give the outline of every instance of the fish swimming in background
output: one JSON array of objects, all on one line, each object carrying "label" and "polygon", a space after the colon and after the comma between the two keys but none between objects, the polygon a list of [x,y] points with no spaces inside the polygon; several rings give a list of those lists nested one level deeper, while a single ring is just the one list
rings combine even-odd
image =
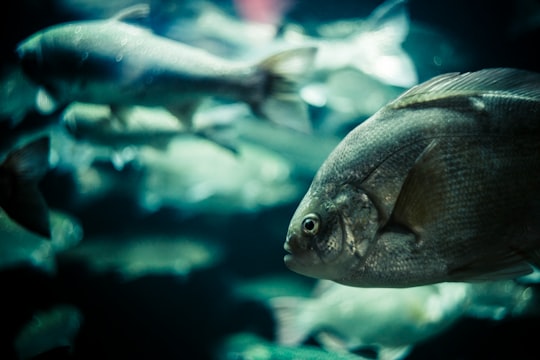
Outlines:
[{"label": "fish swimming in background", "polygon": [[220,97],[224,99],[248,103],[255,112],[278,124],[309,133],[310,125],[306,106],[296,91],[297,85],[309,70],[316,52],[316,47],[306,47],[288,50],[274,54],[255,64],[225,60],[203,50],[154,34],[145,28],[127,23],[127,20],[148,16],[149,5],[138,5],[122,11],[111,19],[83,21],[56,25],[37,32],[19,44],[17,50],[23,70],[35,82],[43,87],[37,97],[38,107],[45,112],[50,112],[58,107],[75,101],[110,105],[113,112],[120,121],[126,117],[130,107],[135,105],[166,108],[189,128],[193,114],[202,100],[211,97]]},{"label": "fish swimming in background", "polygon": [[49,168],[49,160],[50,142],[48,137],[42,137],[10,152],[0,166],[0,206],[10,218],[29,230],[47,238],[51,238],[48,207],[38,187],[39,183]]},{"label": "fish swimming in background", "polygon": [[171,275],[183,279],[189,278],[190,274],[199,270],[210,268],[219,264],[223,257],[223,249],[214,241],[208,238],[188,236],[175,236],[160,234],[145,234],[127,235],[121,237],[117,235],[113,236],[89,237],[82,243],[65,251],[58,255],[58,262],[82,262],[94,273],[115,273],[124,281],[129,281],[151,275]]},{"label": "fish swimming in background", "polygon": [[540,74],[512,68],[491,68],[474,72],[443,74],[410,89],[350,132],[324,162],[292,218],[284,247],[289,253],[283,260],[290,269],[304,275],[359,287],[406,287],[450,281],[470,281],[514,278],[531,272],[531,264],[538,264],[540,250],[540,89]]},{"label": "fish swimming in background", "polygon": [[19,359],[33,359],[43,354],[58,348],[67,348],[72,349],[76,337],[79,331],[83,321],[83,315],[79,309],[71,305],[65,304],[57,305],[46,311],[39,311],[34,314],[32,319],[19,331],[14,343],[14,347]]},{"label": "fish swimming in background", "polygon": [[441,283],[402,289],[382,288],[362,288],[346,286],[327,280],[319,280],[311,297],[280,296],[269,299],[269,303],[274,312],[276,323],[276,340],[278,344],[289,346],[298,346],[312,337],[324,348],[330,351],[356,352],[372,348],[376,353],[377,360],[394,360],[406,358],[415,345],[441,334],[463,318],[480,318],[492,320],[500,320],[517,316],[533,315],[537,299],[531,287],[520,285],[511,280],[480,283]]},{"label": "fish swimming in background", "polygon": [[120,124],[114,121],[110,109],[107,105],[103,105],[74,102],[68,106],[62,114],[62,122],[69,134],[79,141],[85,141],[91,144],[105,146],[121,151],[129,146],[136,146],[150,145],[159,148],[166,149],[171,140],[179,136],[192,135],[194,134],[211,141],[235,153],[237,152],[234,142],[233,130],[230,124],[216,122],[204,124],[200,124],[195,120],[190,131],[182,126],[175,117],[165,110],[136,106],[130,111],[125,124]]},{"label": "fish swimming in background", "polygon": [[285,28],[283,36],[286,42],[297,46],[311,44],[318,48],[313,67],[316,78],[337,70],[350,68],[361,72],[385,84],[406,88],[418,84],[418,78],[415,66],[409,54],[403,49],[402,45],[409,33],[410,21],[406,0],[387,0],[374,9],[370,15],[364,19],[355,19],[348,21],[338,21],[322,25],[317,30],[319,37],[311,37],[299,32],[296,26]]},{"label": "fish swimming in background", "polygon": [[[291,181],[292,164],[283,156],[262,146],[239,141],[239,155],[236,156],[213,144],[199,139],[186,137],[181,139],[173,139],[165,152],[148,146],[141,148],[136,159],[139,166],[146,170],[138,186],[136,194],[137,202],[145,212],[152,212],[167,208],[179,210],[185,215],[191,215],[204,213],[211,214],[251,213],[292,202],[302,194],[303,189],[297,181]],[[123,188],[125,181],[118,183]]]}]

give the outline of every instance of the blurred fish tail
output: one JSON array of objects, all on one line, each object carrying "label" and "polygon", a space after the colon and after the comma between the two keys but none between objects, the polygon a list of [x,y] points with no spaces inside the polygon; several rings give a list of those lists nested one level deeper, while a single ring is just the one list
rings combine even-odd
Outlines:
[{"label": "blurred fish tail", "polygon": [[19,224],[40,235],[50,238],[50,233],[49,214],[47,205],[38,188],[38,184],[48,169],[49,165],[48,156],[49,158],[50,142],[49,138],[45,137],[36,140],[10,153],[5,160],[0,166],[0,205],[7,215]]},{"label": "blurred fish tail", "polygon": [[258,68],[265,74],[265,79],[261,84],[263,96],[250,103],[254,112],[267,118],[274,123],[307,133],[311,132],[311,124],[308,115],[307,106],[303,101],[298,92],[300,85],[312,68],[317,48],[313,47],[306,47],[297,49],[287,50],[271,56],[267,58],[258,64]]},{"label": "blurred fish tail", "polygon": [[407,12],[407,0],[387,0],[374,10],[367,20],[366,27],[355,36],[353,42],[357,51],[353,65],[360,70],[389,85],[407,88],[417,84],[419,79],[412,59],[401,46],[409,33],[410,18]]},{"label": "blurred fish tail", "polygon": [[282,345],[292,346],[300,344],[308,337],[312,329],[312,325],[308,318],[302,316],[302,309],[305,305],[305,301],[300,298],[292,297],[276,297],[271,299],[270,300],[270,305],[273,311],[276,323],[276,328],[275,333],[277,342]]}]

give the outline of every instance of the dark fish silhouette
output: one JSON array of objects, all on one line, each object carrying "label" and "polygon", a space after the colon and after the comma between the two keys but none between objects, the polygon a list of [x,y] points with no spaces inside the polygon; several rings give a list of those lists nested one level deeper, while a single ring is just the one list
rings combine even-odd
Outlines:
[{"label": "dark fish silhouette", "polygon": [[0,206],[10,218],[26,228],[36,233],[45,237],[50,238],[50,234],[49,213],[47,205],[38,187],[38,184],[49,168],[49,160],[50,140],[46,137],[35,140],[24,146],[9,153],[3,162],[0,166]]}]

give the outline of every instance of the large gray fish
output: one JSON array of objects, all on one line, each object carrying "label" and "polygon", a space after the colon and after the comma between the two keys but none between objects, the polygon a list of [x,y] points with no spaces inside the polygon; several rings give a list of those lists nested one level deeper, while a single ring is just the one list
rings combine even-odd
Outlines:
[{"label": "large gray fish", "polygon": [[453,73],[441,75],[411,89],[350,132],[324,162],[292,218],[287,236],[285,263],[291,270],[311,277],[327,279],[357,287],[406,287],[446,281],[466,281],[511,278],[531,272],[530,262],[538,264],[540,244],[540,99],[540,74],[514,69],[496,68],[461,74]]},{"label": "large gray fish", "polygon": [[0,165],[0,206],[10,218],[29,230],[47,238],[51,238],[48,207],[38,187],[39,183],[49,168],[49,159],[50,141],[48,137],[42,137],[11,151]]},{"label": "large gray fish", "polygon": [[288,50],[272,55],[256,64],[247,64],[225,60],[207,52],[155,34],[145,28],[122,21],[147,15],[149,7],[143,5],[126,9],[111,19],[84,21],[56,25],[40,31],[21,42],[17,49],[23,68],[28,76],[46,90],[39,92],[38,107],[46,113],[75,101],[110,105],[120,120],[126,116],[125,110],[134,105],[166,108],[186,125],[190,125],[192,117],[201,101],[211,96],[248,103],[256,112],[279,124],[303,131],[309,131],[310,127],[306,106],[296,92],[297,84],[308,71],[317,50],[313,47]]}]

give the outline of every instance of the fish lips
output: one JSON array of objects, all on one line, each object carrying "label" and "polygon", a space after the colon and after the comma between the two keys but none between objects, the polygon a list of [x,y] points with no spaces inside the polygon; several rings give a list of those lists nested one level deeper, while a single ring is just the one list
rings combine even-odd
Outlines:
[{"label": "fish lips", "polygon": [[308,243],[293,233],[292,233],[288,235],[284,245],[284,250],[288,252],[284,257],[284,263],[289,269],[300,274],[311,277],[318,277],[316,269],[318,266],[322,265],[322,262],[315,250],[303,245]]}]

